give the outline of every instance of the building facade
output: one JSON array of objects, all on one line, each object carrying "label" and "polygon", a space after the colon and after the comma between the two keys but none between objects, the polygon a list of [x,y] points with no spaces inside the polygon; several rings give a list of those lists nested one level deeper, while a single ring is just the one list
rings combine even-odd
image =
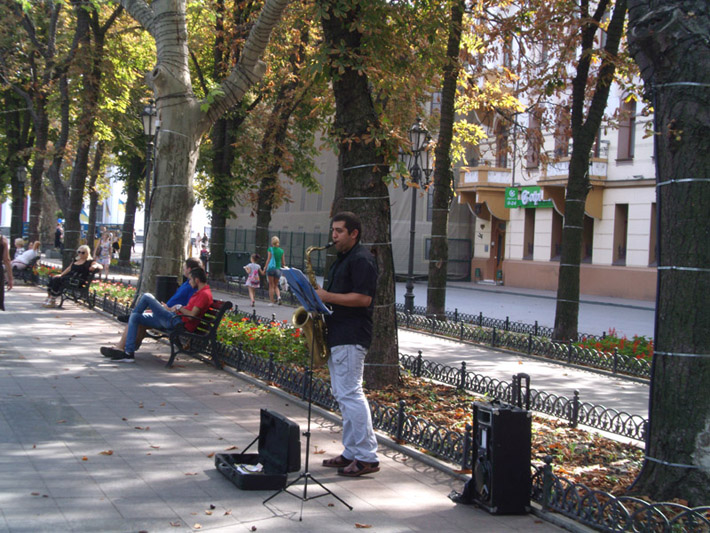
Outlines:
[{"label": "building facade", "polygon": [[[492,133],[492,144],[477,153],[491,154],[489,159],[476,160],[477,165],[459,168],[457,188],[459,201],[470,206],[477,216],[471,268],[473,278],[494,280],[513,286],[539,289],[556,290],[567,184],[571,149],[566,145],[562,146],[553,131],[542,135],[542,150],[546,157],[531,157],[529,147],[507,152],[507,158],[496,153],[501,144]],[[653,135],[643,135],[652,118],[640,116],[635,105],[617,91],[610,94],[607,115],[620,117],[613,127],[607,123],[601,127],[590,161],[589,174],[591,187],[586,202],[579,290],[583,293],[647,300],[655,299],[657,246],[656,235],[656,204]],[[532,122],[534,118],[522,116],[522,121]]]}]

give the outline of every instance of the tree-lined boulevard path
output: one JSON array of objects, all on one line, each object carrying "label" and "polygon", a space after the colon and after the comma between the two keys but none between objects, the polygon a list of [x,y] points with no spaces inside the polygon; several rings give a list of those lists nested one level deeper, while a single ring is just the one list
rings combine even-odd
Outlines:
[{"label": "tree-lined boulevard path", "polygon": [[[283,494],[262,505],[272,491],[240,491],[215,469],[213,453],[243,451],[258,433],[260,408],[271,409],[293,419],[305,431],[307,410],[299,401],[267,390],[250,381],[188,358],[179,358],[173,370],[163,368],[170,351],[165,345],[148,340],[133,364],[112,364],[100,356],[98,347],[116,338],[121,325],[112,318],[68,301],[64,309],[42,309],[43,291],[20,284],[6,295],[7,312],[0,312],[0,532],[101,532],[201,530],[219,532],[242,531],[332,533],[353,531],[359,523],[374,532],[506,533],[563,531],[535,516],[494,516],[470,506],[456,506],[446,496],[453,489],[462,489],[460,479],[382,445],[380,473],[358,479],[342,478],[320,464],[322,458],[340,453],[340,425],[316,414],[310,444],[328,455],[311,454],[311,474],[354,508],[352,512],[329,496],[304,503],[302,521],[298,520],[302,502]],[[310,483],[308,495],[312,497],[321,489]]]},{"label": "tree-lined boulevard path", "polygon": [[[582,401],[645,417],[648,413],[648,385],[592,371],[566,366],[519,354],[406,330],[399,328],[398,333],[400,353],[416,356],[421,349],[423,358],[458,368],[462,362],[466,362],[468,371],[500,380],[510,381],[513,375],[521,372],[531,375],[531,388],[571,398],[577,389]],[[525,316],[540,316],[548,309],[550,320],[554,319],[554,298],[551,292],[529,290],[499,286],[476,285],[472,283],[454,282],[447,289],[447,300],[452,302],[448,309],[458,308],[463,313],[477,313],[482,309],[485,316],[503,319],[530,321]],[[582,296],[580,319],[594,315],[619,331],[629,331],[638,326],[653,331],[653,303],[601,297]],[[268,302],[257,300],[255,308],[257,315],[290,321],[294,308],[285,305],[269,307]],[[242,311],[251,312],[249,297],[213,290],[216,298],[230,300]],[[426,301],[426,284],[415,284],[415,305],[423,305]],[[580,323],[580,330],[594,334],[591,321]],[[404,283],[397,285],[397,301],[403,301]],[[551,326],[545,322],[538,318],[540,326]]]}]

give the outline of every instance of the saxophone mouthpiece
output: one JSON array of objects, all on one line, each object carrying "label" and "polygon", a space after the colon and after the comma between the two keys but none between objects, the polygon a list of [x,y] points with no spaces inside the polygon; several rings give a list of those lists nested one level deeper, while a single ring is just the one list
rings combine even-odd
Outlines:
[{"label": "saxophone mouthpiece", "polygon": [[327,249],[333,246],[334,246],[335,243],[331,241],[326,244],[325,249]]}]

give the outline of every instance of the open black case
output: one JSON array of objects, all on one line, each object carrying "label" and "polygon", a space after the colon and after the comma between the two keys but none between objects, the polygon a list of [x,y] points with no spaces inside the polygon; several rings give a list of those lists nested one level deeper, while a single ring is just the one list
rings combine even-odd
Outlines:
[{"label": "open black case", "polygon": [[[261,409],[260,428],[259,434],[242,453],[221,453],[215,455],[215,467],[236,486],[243,490],[277,490],[285,487],[288,473],[299,471],[301,467],[301,455],[300,428],[297,424],[280,414],[266,409]],[[258,440],[258,453],[246,453],[249,449]],[[263,467],[260,471],[251,471],[253,467],[260,463]]]}]

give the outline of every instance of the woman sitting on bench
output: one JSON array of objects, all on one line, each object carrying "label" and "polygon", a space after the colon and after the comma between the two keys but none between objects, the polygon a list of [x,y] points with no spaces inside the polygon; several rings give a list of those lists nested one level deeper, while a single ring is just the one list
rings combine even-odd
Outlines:
[{"label": "woman sitting on bench", "polygon": [[62,292],[72,279],[80,278],[83,281],[87,281],[91,273],[96,270],[101,270],[102,266],[94,261],[90,253],[90,248],[86,245],[82,245],[78,247],[76,259],[60,275],[51,277],[49,281],[47,299],[43,305],[45,307],[56,307],[56,297],[61,296]]},{"label": "woman sitting on bench", "polygon": [[24,251],[11,262],[13,269],[19,270],[23,270],[27,268],[36,258],[40,257],[40,248],[41,244],[40,241],[35,241],[28,250]]}]

